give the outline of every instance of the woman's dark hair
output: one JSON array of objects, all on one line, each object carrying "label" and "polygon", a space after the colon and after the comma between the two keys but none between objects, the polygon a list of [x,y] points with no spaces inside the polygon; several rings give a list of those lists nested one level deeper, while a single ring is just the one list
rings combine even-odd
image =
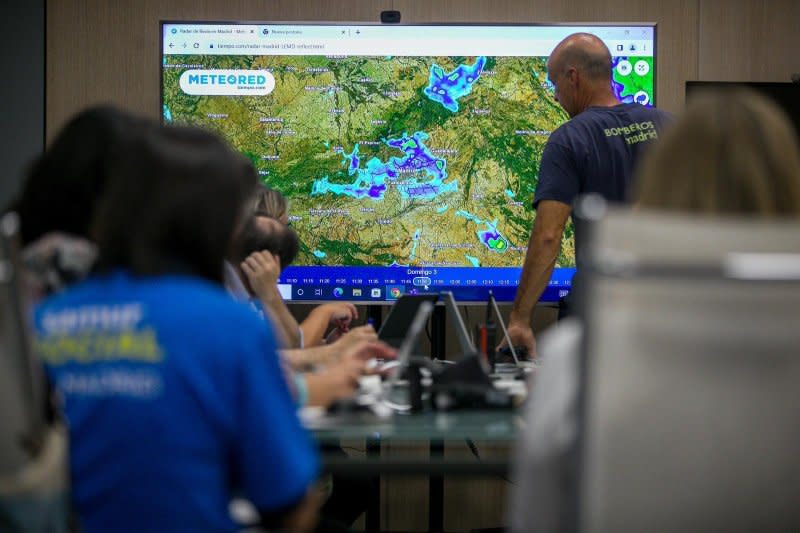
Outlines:
[{"label": "woman's dark hair", "polygon": [[28,172],[20,195],[13,208],[19,213],[21,220],[21,236],[24,244],[29,244],[48,232],[59,231],[87,238],[98,200],[103,193],[107,179],[110,154],[115,150],[115,146],[148,127],[155,128],[155,123],[112,107],[94,107],[80,113],[70,120],[57,135],[45,153],[33,161]]},{"label": "woman's dark hair", "polygon": [[228,253],[238,225],[257,182],[256,172],[251,163],[231,150],[216,136],[203,130],[181,127],[166,127],[148,132],[122,146],[110,166],[110,178],[105,196],[99,205],[91,233],[99,249],[98,271],[125,268],[138,275],[156,275],[170,273],[188,273],[221,283],[223,262]]},{"label": "woman's dark hair", "polygon": [[[281,270],[290,265],[296,257],[299,251],[299,239],[295,231],[291,228],[270,217],[265,217],[258,215],[249,219],[244,229],[237,240],[234,259],[238,263],[242,262],[252,253],[266,250],[279,257]],[[264,224],[257,224],[256,217],[275,222],[269,225],[269,232],[265,229]]]}]

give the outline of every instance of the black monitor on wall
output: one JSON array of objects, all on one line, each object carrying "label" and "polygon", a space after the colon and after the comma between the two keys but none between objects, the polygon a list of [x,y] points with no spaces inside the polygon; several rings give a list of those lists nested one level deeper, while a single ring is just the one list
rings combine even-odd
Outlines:
[{"label": "black monitor on wall", "polygon": [[686,81],[686,99],[687,103],[696,95],[707,90],[719,90],[741,88],[747,88],[755,91],[769,98],[783,110],[793,124],[800,140],[800,83],[782,82],[732,82],[710,81]]}]

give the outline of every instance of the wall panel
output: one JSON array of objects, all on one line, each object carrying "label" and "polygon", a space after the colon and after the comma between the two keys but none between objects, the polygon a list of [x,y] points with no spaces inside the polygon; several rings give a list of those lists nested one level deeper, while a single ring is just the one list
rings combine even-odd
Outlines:
[{"label": "wall panel", "polygon": [[171,19],[204,20],[317,20],[377,21],[380,11],[391,7],[391,0],[342,0],[335,2],[323,0],[294,1],[290,0],[230,0],[224,1],[202,0],[119,0],[111,2],[106,0],[60,0],[47,3],[47,138],[51,139],[54,134],[73,113],[90,105],[107,102],[157,118],[159,114],[159,20]]},{"label": "wall panel", "polygon": [[699,0],[699,38],[698,79],[713,81],[789,81],[792,73],[800,73],[800,57],[798,43],[800,36],[800,1],[794,0]]},{"label": "wall panel", "polygon": [[654,0],[580,0],[573,2],[556,2],[549,0],[344,0],[340,1],[236,0],[173,0],[168,2],[153,0],[107,2],[103,0],[60,0],[47,3],[47,64],[46,119],[48,140],[73,112],[98,102],[109,102],[156,117],[158,112],[158,70],[154,63],[158,55],[158,19],[285,20],[376,21],[381,10],[395,8],[402,12],[404,22],[441,21],[460,22],[529,22],[654,21],[658,23],[658,106],[671,111],[679,111],[683,104],[684,83],[687,79],[787,81],[792,72],[800,72],[800,55],[796,54],[796,40],[800,32],[800,2],[794,0],[677,0],[669,2]]},{"label": "wall panel", "polygon": [[[0,180],[0,211],[4,210],[16,199],[23,176],[31,160],[42,153],[44,145],[45,111],[44,100],[45,60],[45,4],[43,0],[7,0],[0,9],[0,32],[3,36],[6,49],[0,58],[0,71],[7,73],[0,89],[0,100],[6,103],[0,116],[0,164],[3,170]],[[14,43],[14,50],[9,43]]]}]

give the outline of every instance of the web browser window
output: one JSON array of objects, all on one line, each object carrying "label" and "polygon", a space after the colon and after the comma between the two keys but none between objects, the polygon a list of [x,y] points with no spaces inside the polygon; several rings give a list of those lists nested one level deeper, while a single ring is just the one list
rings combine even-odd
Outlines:
[{"label": "web browser window", "polygon": [[[450,290],[458,301],[485,301],[490,289],[499,301],[513,301],[535,213],[531,207],[542,151],[550,133],[569,118],[553,98],[545,63],[554,46],[570,33],[591,32],[605,41],[613,56],[613,90],[620,100],[653,106],[655,98],[655,27],[651,25],[611,26],[370,25],[164,22],[162,26],[162,116],[165,123],[190,124],[214,130],[252,161],[263,183],[282,192],[290,202],[289,223],[298,233],[302,245],[297,261],[281,276],[282,292],[292,300],[337,300],[391,302],[403,294]],[[554,302],[567,293],[575,270],[574,229],[568,226],[554,274],[542,300]]]}]

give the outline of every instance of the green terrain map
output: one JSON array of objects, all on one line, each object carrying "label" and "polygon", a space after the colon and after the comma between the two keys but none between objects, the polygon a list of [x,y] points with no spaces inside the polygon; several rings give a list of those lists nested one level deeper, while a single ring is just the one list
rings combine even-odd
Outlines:
[{"label": "green terrain map", "polygon": [[[414,57],[165,55],[163,69],[163,110],[165,121],[211,128],[252,161],[263,183],[281,191],[290,202],[290,222],[302,240],[297,265],[380,265],[521,267],[535,213],[531,206],[543,149],[550,133],[568,119],[547,88],[545,58],[497,57]],[[267,96],[191,96],[181,90],[178,79],[187,69],[228,69],[269,70],[275,78],[275,90]],[[569,224],[556,266],[574,266],[574,237]]]}]

